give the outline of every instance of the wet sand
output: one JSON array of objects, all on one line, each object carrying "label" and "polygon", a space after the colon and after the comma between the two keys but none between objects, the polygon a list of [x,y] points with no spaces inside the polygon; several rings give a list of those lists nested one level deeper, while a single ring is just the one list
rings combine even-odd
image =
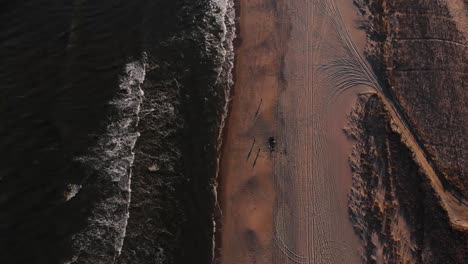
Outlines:
[{"label": "wet sand", "polygon": [[[348,219],[347,206],[347,197],[351,184],[351,175],[348,164],[351,144],[341,131],[346,123],[346,116],[353,104],[358,91],[364,91],[362,77],[343,82],[341,73],[353,76],[353,69],[346,61],[352,52],[362,52],[365,42],[365,33],[352,29],[356,11],[351,0],[341,0],[336,3],[328,0],[307,1],[303,0],[286,1],[258,0],[254,1],[240,0],[239,46],[236,51],[235,85],[220,166],[220,198],[223,215],[218,263],[359,263],[359,242]],[[355,38],[360,40],[353,44]]]}]

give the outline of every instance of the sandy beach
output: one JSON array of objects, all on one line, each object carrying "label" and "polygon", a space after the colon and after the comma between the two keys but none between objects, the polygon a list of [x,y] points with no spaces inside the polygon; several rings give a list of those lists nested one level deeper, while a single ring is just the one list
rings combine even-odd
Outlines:
[{"label": "sandy beach", "polygon": [[341,71],[350,71],[346,66],[336,64],[337,60],[349,58],[351,49],[362,53],[365,43],[365,33],[354,28],[357,14],[351,1],[270,1],[264,0],[250,1],[240,0],[238,4],[239,33],[236,54],[234,95],[232,101],[221,160],[220,181],[221,208],[223,213],[218,263],[358,263],[360,245],[349,221],[347,210],[347,197],[351,184],[351,175],[348,161],[352,143],[341,133],[358,92],[366,91],[358,77],[352,85],[342,85],[339,75]]}]

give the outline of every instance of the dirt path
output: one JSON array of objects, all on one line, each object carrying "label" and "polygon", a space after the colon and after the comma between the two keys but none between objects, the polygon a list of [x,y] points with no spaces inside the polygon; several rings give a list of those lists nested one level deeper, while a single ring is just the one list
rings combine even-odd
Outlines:
[{"label": "dirt path", "polygon": [[[227,126],[221,162],[220,177],[220,198],[223,214],[219,263],[227,264],[250,263],[359,263],[359,245],[348,219],[347,208],[347,195],[351,182],[347,159],[351,145],[341,132],[346,122],[346,117],[355,99],[356,88],[369,83],[367,78],[355,70],[356,62],[350,59],[356,52],[360,57],[366,35],[345,27],[353,27],[354,11],[351,0],[340,0],[337,4],[330,0],[258,0],[252,1],[240,0],[240,44],[237,50],[236,77],[231,110]],[[343,78],[345,74],[355,77],[349,80]],[[361,39],[357,44],[350,37]]]}]

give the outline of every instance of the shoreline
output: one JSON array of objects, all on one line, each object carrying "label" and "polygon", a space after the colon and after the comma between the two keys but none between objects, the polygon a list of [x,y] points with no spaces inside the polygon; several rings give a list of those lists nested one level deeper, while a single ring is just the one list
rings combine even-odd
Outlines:
[{"label": "shoreline", "polygon": [[214,227],[213,240],[213,249],[212,264],[217,264],[220,257],[220,251],[222,247],[222,214],[223,216],[221,205],[223,203],[222,196],[223,191],[222,184],[222,179],[221,175],[223,170],[221,162],[224,154],[225,143],[228,132],[229,121],[231,114],[232,105],[231,101],[235,93],[236,73],[237,51],[241,45],[240,30],[240,0],[226,0],[233,2],[234,22],[234,37],[232,42],[233,50],[232,50],[234,59],[232,69],[231,67],[232,85],[229,91],[229,96],[226,101],[227,106],[225,116],[223,121],[224,123],[220,133],[220,144],[218,156],[218,170],[215,179],[215,184],[214,188],[215,196],[215,206],[213,214]]}]

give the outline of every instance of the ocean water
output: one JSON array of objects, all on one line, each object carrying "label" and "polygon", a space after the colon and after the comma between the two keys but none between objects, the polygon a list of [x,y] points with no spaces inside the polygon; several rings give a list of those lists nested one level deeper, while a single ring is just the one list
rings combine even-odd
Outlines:
[{"label": "ocean water", "polygon": [[[149,0],[36,0],[32,1],[0,1],[0,263],[12,264],[59,263],[185,263],[189,260],[203,262],[211,258],[214,227],[212,212],[216,198],[214,182],[221,128],[231,85],[233,23],[233,9],[231,0],[177,0],[171,1]],[[156,163],[158,169],[149,170]]]},{"label": "ocean water", "polygon": [[[138,109],[137,91],[127,88],[142,80],[141,65],[141,11],[144,1],[62,1],[40,0],[36,1],[2,1],[0,8],[0,158],[0,263],[59,263],[73,252],[71,236],[86,226],[95,202],[104,193],[97,189],[98,181],[105,181],[96,175],[106,170],[122,170],[128,172],[132,158],[131,150],[137,135],[129,127],[135,120],[135,113]],[[108,163],[97,169],[98,161],[88,164],[93,158]],[[95,149],[104,144],[107,152]],[[104,143],[111,136],[115,142]],[[100,151],[100,156],[92,155]],[[77,195],[83,191],[87,195]]]}]

